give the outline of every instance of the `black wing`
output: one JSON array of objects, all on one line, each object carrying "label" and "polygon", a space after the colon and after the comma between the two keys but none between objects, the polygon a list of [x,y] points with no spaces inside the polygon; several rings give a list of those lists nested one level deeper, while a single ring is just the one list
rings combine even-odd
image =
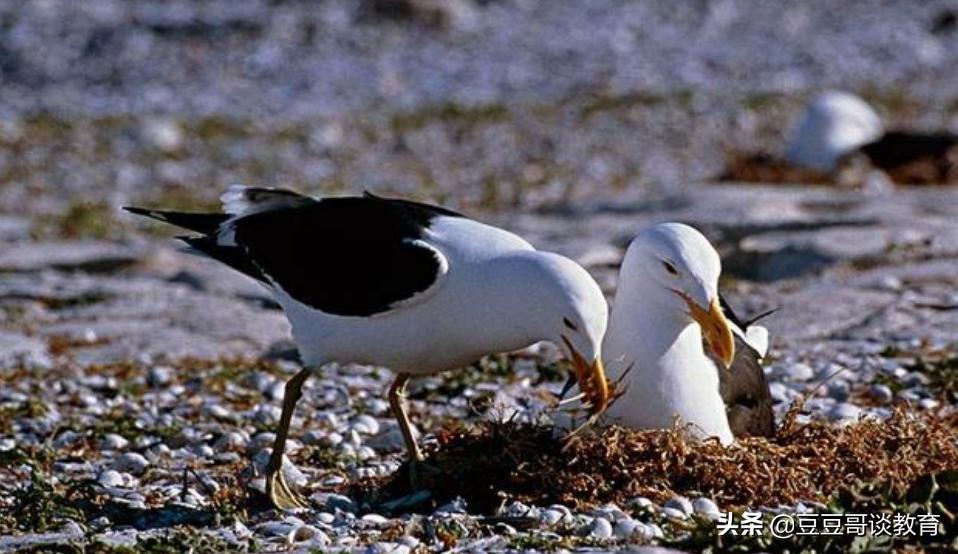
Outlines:
[{"label": "black wing", "polygon": [[[205,234],[182,239],[195,249],[261,281],[275,284],[294,299],[325,313],[344,316],[368,316],[387,311],[432,287],[444,275],[445,261],[438,251],[419,241],[436,216],[459,216],[455,212],[424,204],[367,195],[297,202],[274,209],[267,209],[222,222],[213,232],[206,227],[182,225]],[[130,211],[176,224],[182,221],[193,221],[201,216],[230,218],[222,214],[185,214],[137,209]]]},{"label": "black wing", "polygon": [[[735,356],[729,371],[719,370],[720,380],[720,394],[725,402],[731,431],[735,437],[754,436],[774,436],[775,428],[773,405],[767,380],[762,367],[760,354],[741,337],[735,333]],[[720,302],[727,318],[744,332],[747,328],[748,322],[743,324],[730,307],[724,298],[720,294]]]}]

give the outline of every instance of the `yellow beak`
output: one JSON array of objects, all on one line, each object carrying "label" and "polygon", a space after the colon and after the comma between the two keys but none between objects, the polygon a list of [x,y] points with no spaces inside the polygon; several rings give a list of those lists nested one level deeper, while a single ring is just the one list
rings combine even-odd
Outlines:
[{"label": "yellow beak", "polygon": [[728,321],[725,317],[717,300],[712,301],[707,311],[685,296],[686,303],[689,307],[691,317],[699,324],[708,343],[713,352],[722,363],[725,369],[729,369],[734,358],[735,352],[734,338]]},{"label": "yellow beak", "polygon": [[592,414],[598,414],[605,410],[609,402],[610,397],[609,388],[601,358],[591,363],[587,362],[578,352],[571,348],[571,344],[566,341],[571,353],[573,366],[577,383]]}]

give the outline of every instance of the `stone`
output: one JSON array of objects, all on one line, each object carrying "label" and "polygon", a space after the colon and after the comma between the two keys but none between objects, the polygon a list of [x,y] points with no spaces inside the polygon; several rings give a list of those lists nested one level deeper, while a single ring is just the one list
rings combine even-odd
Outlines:
[{"label": "stone", "polygon": [[147,383],[153,387],[164,387],[168,385],[172,382],[174,375],[174,371],[172,368],[165,366],[157,366],[150,369],[147,376]]},{"label": "stone", "polygon": [[331,493],[324,493],[320,495],[320,503],[323,505],[325,510],[333,512],[340,510],[346,512],[354,513],[357,511],[357,507],[354,501],[347,496],[341,494]]},{"label": "stone", "polygon": [[606,518],[599,517],[594,518],[589,528],[588,536],[597,539],[603,540],[611,538],[613,535],[613,528],[611,523]]},{"label": "stone", "polygon": [[809,365],[802,363],[796,363],[785,369],[785,374],[788,379],[797,382],[805,382],[815,378],[815,372]]},{"label": "stone", "polygon": [[361,414],[354,419],[351,424],[351,429],[361,434],[368,435],[376,435],[380,430],[380,425],[377,419],[371,416],[365,414]]},{"label": "stone", "polygon": [[558,510],[552,509],[546,509],[541,512],[540,517],[541,521],[547,525],[555,525],[562,521],[565,517],[564,513]]},{"label": "stone", "polygon": [[670,508],[681,512],[685,515],[689,515],[693,513],[694,509],[692,502],[687,497],[681,496],[674,496],[663,505],[664,508]]},{"label": "stone", "polygon": [[621,539],[629,539],[637,534],[641,534],[644,529],[644,525],[631,518],[623,518],[616,521],[615,523],[613,532],[615,537]]},{"label": "stone", "polygon": [[124,486],[125,482],[121,473],[115,470],[108,470],[101,473],[97,478],[97,482],[102,486],[111,488]]},{"label": "stone", "polygon": [[845,402],[840,402],[833,407],[829,414],[830,417],[835,420],[840,420],[853,421],[858,419],[862,412],[861,408],[852,404]]},{"label": "stone", "polygon": [[868,392],[869,396],[876,402],[883,405],[891,402],[895,395],[889,386],[882,384],[874,384],[869,387]]},{"label": "stone", "polygon": [[151,463],[141,454],[133,452],[127,452],[118,457],[112,464],[113,469],[130,473],[134,475],[139,475],[145,472]]},{"label": "stone", "polygon": [[717,505],[712,499],[705,497],[698,497],[692,501],[692,506],[694,513],[707,516],[719,514],[720,511]]},{"label": "stone", "polygon": [[122,436],[114,433],[107,433],[100,442],[101,449],[106,450],[111,450],[113,451],[125,449],[129,444],[128,440]]}]

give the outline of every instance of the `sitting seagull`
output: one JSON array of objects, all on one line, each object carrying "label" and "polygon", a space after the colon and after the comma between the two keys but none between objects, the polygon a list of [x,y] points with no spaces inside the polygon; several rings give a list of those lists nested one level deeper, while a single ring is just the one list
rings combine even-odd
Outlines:
[{"label": "sitting seagull", "polygon": [[869,104],[859,97],[846,92],[826,91],[813,98],[797,121],[789,137],[786,149],[786,159],[795,166],[825,173],[839,172],[847,168],[854,169],[856,162],[862,161],[865,166],[883,171],[895,184],[937,184],[958,182],[958,135],[945,131],[931,133],[902,129],[885,130],[881,118]]},{"label": "sitting seagull", "polygon": [[[706,238],[692,227],[677,223],[663,223],[644,230],[631,242],[623,261],[606,336],[602,348],[605,364],[614,380],[625,374],[620,398],[609,406],[607,412],[612,421],[633,428],[671,428],[676,421],[690,425],[695,437],[717,437],[724,444],[730,444],[737,435],[771,435],[774,431],[774,418],[768,386],[760,362],[767,347],[767,334],[762,327],[731,324],[723,311],[724,302],[718,292],[718,281],[721,270],[719,255]],[[710,357],[703,348],[703,334],[715,358]]]},{"label": "sitting seagull", "polygon": [[836,170],[843,158],[859,148],[880,138],[884,131],[881,119],[871,106],[859,97],[849,93],[838,91],[826,91],[813,98],[791,131],[786,148],[786,159],[794,165],[823,172],[830,172]]},{"label": "sitting seagull", "polygon": [[267,470],[267,493],[274,505],[283,509],[305,505],[285,482],[281,466],[289,424],[304,381],[312,370],[328,362],[357,363],[388,367],[398,374],[387,395],[404,438],[413,466],[424,459],[413,435],[403,402],[405,385],[412,376],[436,373],[466,365],[487,354],[518,349],[543,340],[555,342],[572,361],[578,382],[595,414],[603,411],[610,395],[599,353],[609,310],[599,286],[581,266],[560,255],[535,250],[527,241],[507,231],[478,222],[441,207],[373,196],[316,199],[285,190],[232,186],[222,197],[224,213],[185,213],[137,208],[126,210],[188,229],[200,235],[181,238],[193,249],[258,280],[270,290],[291,322],[292,332],[306,367],[287,382],[280,422]]}]

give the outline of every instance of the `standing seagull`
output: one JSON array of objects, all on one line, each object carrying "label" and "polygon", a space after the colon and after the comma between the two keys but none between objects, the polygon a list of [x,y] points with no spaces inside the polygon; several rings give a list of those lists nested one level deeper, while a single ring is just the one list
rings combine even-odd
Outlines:
[{"label": "standing seagull", "polygon": [[430,374],[463,366],[487,354],[515,350],[542,340],[554,341],[572,361],[578,382],[595,414],[604,409],[610,395],[599,353],[609,310],[599,286],[579,264],[557,254],[537,251],[522,238],[440,207],[374,196],[316,199],[285,190],[231,186],[222,197],[224,213],[186,213],[126,207],[130,212],[184,227],[201,235],[180,238],[192,248],[262,282],[272,293],[288,317],[305,366],[286,385],[281,418],[267,470],[267,494],[275,506],[284,509],[305,506],[286,483],[280,468],[290,421],[309,371],[329,362],[356,363],[388,367],[398,374],[387,395],[400,427],[414,468],[424,458],[412,433],[403,400],[406,383],[412,376]]},{"label": "standing seagull", "polygon": [[[690,424],[694,435],[701,437],[718,437],[723,444],[731,443],[735,435],[770,435],[774,430],[774,417],[767,383],[760,364],[767,344],[767,336],[762,328],[743,325],[744,330],[727,320],[722,307],[724,303],[718,292],[718,281],[721,269],[718,253],[701,233],[689,226],[676,223],[664,223],[644,230],[631,242],[623,261],[603,351],[605,362],[613,375],[628,371],[621,398],[611,404],[607,412],[613,421],[635,428],[671,428],[677,418],[684,424]],[[714,358],[703,349],[703,334]],[[729,371],[721,377],[719,366]]]}]

